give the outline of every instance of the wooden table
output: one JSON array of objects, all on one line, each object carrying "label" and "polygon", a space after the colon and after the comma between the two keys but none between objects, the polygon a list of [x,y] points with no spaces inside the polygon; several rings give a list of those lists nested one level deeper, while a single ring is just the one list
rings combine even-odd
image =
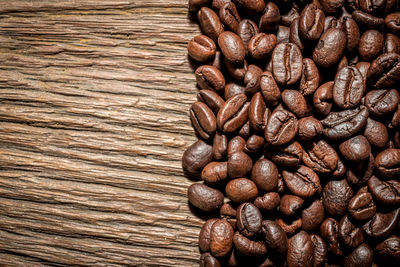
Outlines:
[{"label": "wooden table", "polygon": [[191,213],[187,204],[186,189],[192,182],[183,177],[181,167],[181,154],[195,139],[188,116],[188,110],[196,95],[195,78],[187,60],[186,43],[200,30],[187,16],[187,0],[0,0],[0,265],[15,266],[68,265],[103,266],[135,265],[140,266],[196,266],[198,261],[197,237],[202,220]]}]

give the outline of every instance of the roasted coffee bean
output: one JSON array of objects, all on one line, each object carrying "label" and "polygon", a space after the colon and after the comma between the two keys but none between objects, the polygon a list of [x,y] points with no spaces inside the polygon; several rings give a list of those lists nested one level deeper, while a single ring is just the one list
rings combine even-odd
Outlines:
[{"label": "roasted coffee bean", "polygon": [[298,123],[296,118],[294,114],[286,110],[282,107],[278,106],[272,113],[267,123],[265,130],[265,134],[266,140],[269,144],[278,146],[286,144],[290,142],[294,138],[297,133],[298,129]]},{"label": "roasted coffee bean", "polygon": [[216,92],[209,90],[200,90],[197,96],[198,101],[200,101],[206,104],[214,113],[215,114],[217,114],[219,110],[223,105],[225,102]]},{"label": "roasted coffee bean", "polygon": [[368,118],[367,121],[363,134],[367,139],[370,144],[379,148],[384,148],[388,142],[389,136],[387,129],[384,124],[381,123],[372,119]]},{"label": "roasted coffee bean", "polygon": [[324,22],[324,27],[323,32],[325,32],[330,28],[336,28],[341,29],[343,25],[342,20],[337,18],[333,16],[326,16]]},{"label": "roasted coffee bean", "polygon": [[265,4],[263,0],[235,0],[236,3],[240,6],[245,9],[248,14],[249,15],[253,15],[259,13],[263,11],[265,7]]},{"label": "roasted coffee bean", "polygon": [[293,195],[284,195],[281,199],[280,203],[279,210],[284,216],[293,216],[302,206],[304,202],[305,201],[301,198],[297,196]]},{"label": "roasted coffee bean", "polygon": [[370,66],[370,63],[368,62],[361,61],[356,64],[356,66],[359,70],[363,77],[364,81],[366,81],[367,75],[368,70]]},{"label": "roasted coffee bean", "polygon": [[303,51],[305,46],[304,47],[304,42],[300,36],[299,29],[299,18],[296,18],[290,26],[289,41],[289,42],[297,45],[301,51]]},{"label": "roasted coffee bean", "polygon": [[278,193],[274,192],[270,192],[268,193],[267,193],[262,196],[258,197],[254,200],[254,204],[260,211],[265,212],[271,212],[275,210],[278,206],[280,202],[280,198]]},{"label": "roasted coffee bean", "polygon": [[253,21],[246,19],[244,19],[239,23],[237,33],[241,39],[244,45],[247,54],[248,49],[248,45],[253,36],[255,36],[259,31],[258,27]]},{"label": "roasted coffee bean", "polygon": [[351,221],[348,216],[349,215],[344,215],[339,223],[338,232],[341,243],[348,247],[354,248],[358,246],[364,241],[364,237],[363,232],[361,228],[357,228]]},{"label": "roasted coffee bean", "polygon": [[214,159],[219,160],[223,159],[227,154],[227,148],[228,144],[227,137],[223,134],[217,132],[214,137],[213,141],[213,145],[212,150]]},{"label": "roasted coffee bean", "polygon": [[190,117],[192,124],[198,135],[202,138],[206,140],[212,138],[216,130],[216,120],[215,116],[211,110],[207,105],[202,102],[195,102],[192,106],[190,110]]},{"label": "roasted coffee bean", "polygon": [[213,155],[213,147],[202,140],[198,140],[198,141],[191,145],[184,153],[182,157],[182,167],[184,171],[185,175],[195,178],[199,178],[202,170],[208,163],[212,161]]},{"label": "roasted coffee bean", "polygon": [[239,136],[236,136],[230,140],[228,144],[227,154],[229,159],[230,157],[230,156],[237,152],[243,152],[244,148],[245,148],[246,142],[243,138]]},{"label": "roasted coffee bean", "polygon": [[358,267],[371,266],[373,261],[373,250],[366,244],[362,244],[358,247],[355,250],[343,259],[343,266],[346,267]]},{"label": "roasted coffee bean", "polygon": [[231,0],[211,0],[211,6],[213,10],[218,11],[227,3],[232,2]]},{"label": "roasted coffee bean", "polygon": [[300,144],[296,141],[293,142],[288,144],[289,145],[275,147],[271,149],[270,157],[272,161],[281,166],[290,167],[298,166],[302,160],[303,154],[303,150]]},{"label": "roasted coffee bean", "polygon": [[360,10],[356,10],[352,12],[352,17],[360,26],[368,28],[380,28],[384,23],[384,19],[380,18],[364,12]]},{"label": "roasted coffee bean", "polygon": [[219,267],[221,266],[219,261],[209,253],[203,253],[200,258],[200,267]]},{"label": "roasted coffee bean", "polygon": [[338,161],[338,156],[336,152],[326,141],[322,140],[317,140],[319,141],[314,141],[306,143],[304,147],[303,162],[309,167],[313,170],[320,173],[328,173],[333,171],[336,169]]},{"label": "roasted coffee bean", "polygon": [[248,139],[245,146],[244,151],[245,152],[249,154],[254,154],[259,152],[264,148],[265,142],[265,138],[262,136],[258,136],[260,135],[252,134]]},{"label": "roasted coffee bean", "polygon": [[314,94],[313,98],[313,102],[314,106],[319,113],[324,116],[328,115],[330,112],[332,107],[333,95],[333,87],[334,83],[333,81],[322,84],[319,88],[318,88]]},{"label": "roasted coffee bean", "polygon": [[277,40],[275,35],[273,34],[259,33],[254,36],[251,39],[248,44],[248,52],[251,57],[257,60],[260,60],[265,58],[269,55],[271,54],[277,43]]},{"label": "roasted coffee bean", "polygon": [[281,218],[280,217],[277,221],[277,222],[281,228],[285,231],[286,234],[290,236],[294,235],[302,226],[302,222],[301,218],[299,218],[292,220],[284,220]]},{"label": "roasted coffee bean", "polygon": [[246,178],[240,178],[232,180],[226,185],[225,191],[228,198],[237,203],[241,203],[248,202],[254,199],[258,196],[258,190],[256,184],[252,181]]},{"label": "roasted coffee bean", "polygon": [[210,235],[210,250],[212,254],[216,257],[224,257],[228,255],[233,245],[233,241],[234,231],[230,223],[225,219],[220,219],[213,224],[211,228]]},{"label": "roasted coffee bean", "polygon": [[352,17],[345,16],[343,19],[343,30],[346,36],[347,41],[346,44],[346,48],[347,52],[352,52],[359,46],[360,36],[360,31],[358,26],[354,19],[350,18]]},{"label": "roasted coffee bean", "polygon": [[395,12],[397,13],[394,13],[387,15],[384,22],[386,27],[393,33],[398,35],[400,32],[400,27],[399,23],[400,19],[400,12]]},{"label": "roasted coffee bean", "polygon": [[264,130],[266,121],[264,121],[265,117],[264,115],[266,111],[266,105],[262,96],[260,92],[257,92],[252,98],[249,109],[249,119],[250,125],[253,129],[257,131],[261,131]]},{"label": "roasted coffee bean", "polygon": [[325,135],[325,136],[332,140],[338,140],[347,138],[353,135],[361,130],[366,124],[369,113],[366,107],[361,105],[359,107],[342,111],[336,112],[331,112],[326,118],[321,121],[322,125],[326,128],[322,131]]},{"label": "roasted coffee bean", "polygon": [[323,11],[314,4],[313,3],[306,6],[301,13],[299,20],[299,32],[302,38],[306,40],[318,40],[322,33],[324,28],[324,24],[325,16]]},{"label": "roasted coffee bean", "polygon": [[226,133],[231,133],[237,130],[247,121],[248,117],[248,112],[250,103],[246,102],[247,98],[245,94],[240,94],[234,96],[227,100],[218,113],[217,118],[217,125],[219,129]]},{"label": "roasted coffee bean", "polygon": [[312,234],[314,235],[310,235],[311,240],[314,246],[314,258],[313,267],[322,267],[325,261],[327,253],[327,246],[324,240],[318,235]]},{"label": "roasted coffee bean", "polygon": [[330,14],[334,14],[339,12],[342,8],[344,5],[345,0],[321,0],[320,2],[322,10],[326,13]]},{"label": "roasted coffee bean", "polygon": [[346,173],[348,182],[354,185],[361,186],[359,185],[364,185],[372,175],[374,170],[374,164],[375,160],[372,153],[371,153],[365,161],[361,162],[352,162],[351,165],[349,164],[348,168]]},{"label": "roasted coffee bean", "polygon": [[367,74],[367,80],[369,84],[373,87],[377,89],[383,89],[390,88],[394,86],[400,82],[400,55],[393,53],[385,53],[376,58],[371,64]]},{"label": "roasted coffee bean", "polygon": [[255,163],[251,173],[251,177],[253,181],[254,181],[258,188],[266,192],[268,192],[275,191],[277,187],[279,174],[278,170],[274,163],[266,159],[260,159]]},{"label": "roasted coffee bean", "polygon": [[314,200],[309,207],[306,208],[302,210],[301,218],[302,220],[302,229],[308,231],[312,231],[318,229],[320,225],[323,221],[325,215],[324,208],[321,201],[319,200]]},{"label": "roasted coffee bean", "polygon": [[225,79],[223,75],[219,69],[213,66],[207,65],[203,65],[198,68],[195,73],[197,82],[200,88],[202,89],[213,90],[218,92],[222,92],[224,90],[225,86]]},{"label": "roasted coffee bean", "polygon": [[400,149],[387,149],[378,154],[375,159],[375,166],[380,174],[387,177],[395,177],[399,175],[400,173]]},{"label": "roasted coffee bean", "polygon": [[237,206],[233,203],[231,202],[227,202],[229,203],[224,203],[220,209],[220,214],[222,218],[236,218]]},{"label": "roasted coffee bean", "polygon": [[374,0],[370,1],[366,0],[360,0],[359,2],[359,6],[361,10],[367,13],[372,14],[378,14],[384,10],[387,4],[386,1]]},{"label": "roasted coffee bean", "polygon": [[342,249],[339,242],[339,224],[335,219],[331,218],[327,218],[327,219],[323,221],[320,227],[321,236],[327,241],[329,248],[334,255],[340,256],[343,254]]},{"label": "roasted coffee bean", "polygon": [[225,86],[224,95],[225,100],[227,100],[232,97],[236,95],[243,94],[245,93],[245,87],[233,82],[230,82]]},{"label": "roasted coffee bean", "polygon": [[246,177],[251,171],[253,166],[251,158],[244,152],[236,152],[229,156],[227,164],[227,170],[229,177],[234,178]]},{"label": "roasted coffee bean", "polygon": [[288,247],[288,240],[286,234],[283,229],[279,226],[279,224],[274,221],[268,220],[266,220],[262,222],[262,231],[267,247],[275,252],[282,254],[286,254]]},{"label": "roasted coffee bean", "polygon": [[246,73],[244,77],[245,91],[248,94],[253,94],[257,92],[260,88],[260,82],[262,71],[263,70],[256,65],[249,65],[247,69]]},{"label": "roasted coffee bean", "polygon": [[385,40],[383,50],[384,53],[395,53],[400,54],[400,38],[393,34],[389,33],[385,34]]},{"label": "roasted coffee bean", "polygon": [[382,181],[377,178],[373,175],[368,181],[368,186],[369,190],[373,196],[377,201],[383,205],[388,206],[398,206],[400,203],[400,182],[396,180]]},{"label": "roasted coffee bean", "polygon": [[339,70],[336,75],[333,87],[333,100],[338,107],[344,109],[353,108],[359,104],[366,90],[363,77],[360,71],[356,67],[348,66]]},{"label": "roasted coffee bean", "polygon": [[343,162],[342,162],[340,158],[339,157],[337,166],[336,168],[332,174],[333,177],[338,178],[342,177],[346,172],[346,167]]},{"label": "roasted coffee bean", "polygon": [[260,212],[256,206],[251,203],[243,203],[239,207],[238,206],[236,218],[237,216],[237,227],[240,233],[245,236],[247,237],[251,237],[257,234],[261,231],[262,220],[262,216]]},{"label": "roasted coffee bean", "polygon": [[319,79],[320,79],[318,70],[313,60],[308,58],[304,58],[303,61],[303,69],[302,73],[299,87],[299,91],[305,96],[312,95],[317,89],[319,85]]},{"label": "roasted coffee bean", "polygon": [[300,50],[298,46],[292,43],[281,43],[276,46],[272,54],[272,66],[273,74],[275,79],[279,84],[286,85],[292,85],[298,81],[301,77],[303,66],[303,58]]},{"label": "roasted coffee bean", "polygon": [[365,97],[365,104],[371,114],[379,117],[387,115],[395,111],[400,100],[399,92],[395,89],[391,90],[373,90],[367,93]]},{"label": "roasted coffee bean", "polygon": [[339,61],[343,53],[346,46],[346,35],[341,29],[331,28],[324,33],[323,33],[316,46],[313,52],[312,57],[317,66],[324,67],[330,67]]},{"label": "roasted coffee bean", "polygon": [[280,25],[276,33],[276,42],[277,44],[282,43],[288,43],[290,42],[289,38],[290,34],[290,28],[285,26]]},{"label": "roasted coffee bean", "polygon": [[242,41],[239,36],[232,32],[226,31],[222,33],[221,33],[218,39],[219,48],[220,47],[225,59],[231,63],[234,64],[242,64],[245,56],[245,49]]},{"label": "roasted coffee bean", "polygon": [[371,148],[369,143],[367,139],[363,136],[362,135],[358,135],[358,136],[353,137],[340,144],[339,149],[341,153],[346,160],[354,162],[358,162],[366,160],[369,156],[371,152]]},{"label": "roasted coffee bean", "polygon": [[220,34],[224,31],[223,26],[217,14],[211,9],[206,7],[202,7],[199,11],[197,15],[200,26],[201,29],[203,33],[209,37],[215,42],[217,41]]},{"label": "roasted coffee bean", "polygon": [[280,21],[280,12],[278,6],[272,2],[268,2],[266,6],[260,19],[259,27],[260,31],[267,32],[275,31],[277,29],[279,21]]},{"label": "roasted coffee bean", "polygon": [[286,12],[282,14],[281,15],[281,24],[285,25],[286,26],[290,26],[293,22],[295,19],[299,18],[300,14],[299,15],[297,8],[293,6],[291,9]]},{"label": "roasted coffee bean", "polygon": [[213,185],[219,184],[226,181],[228,177],[227,172],[227,162],[211,162],[205,166],[201,174],[201,177],[204,182],[208,184]]},{"label": "roasted coffee bean", "polygon": [[323,127],[320,121],[319,121],[313,117],[304,117],[306,118],[301,118],[298,122],[298,137],[303,141],[308,141],[313,139],[317,137],[322,133]]},{"label": "roasted coffee bean", "polygon": [[216,53],[216,46],[213,40],[205,35],[201,35],[194,37],[188,44],[187,48],[189,56],[195,60],[201,62],[206,62],[213,59],[215,57]]},{"label": "roasted coffee bean", "polygon": [[367,192],[363,193],[357,193],[349,202],[348,207],[348,211],[351,217],[359,221],[368,220],[373,217],[377,209],[375,205],[371,194]]},{"label": "roasted coffee bean", "polygon": [[305,231],[301,231],[297,234],[288,240],[288,249],[286,259],[287,264],[289,267],[308,266],[312,266],[314,261],[314,246],[309,235]]},{"label": "roasted coffee bean", "polygon": [[264,98],[266,103],[270,106],[276,106],[281,97],[281,93],[279,88],[271,72],[263,72],[261,75],[261,79],[260,84],[261,88],[261,92]]},{"label": "roasted coffee bean", "polygon": [[353,196],[353,192],[350,186],[344,178],[343,180],[333,180],[328,182],[325,186],[323,190],[323,194],[322,198],[325,210],[329,215],[334,216],[340,215],[340,216],[344,215],[347,210],[348,203]]},{"label": "roasted coffee bean", "polygon": [[214,218],[206,221],[203,225],[199,234],[199,247],[202,252],[209,252],[210,250],[210,236],[212,225],[219,220]]},{"label": "roasted coffee bean", "polygon": [[260,257],[264,256],[267,252],[267,249],[264,241],[254,241],[246,237],[238,232],[234,233],[233,241],[236,249],[242,254],[247,256]]},{"label": "roasted coffee bean", "polygon": [[382,33],[376,30],[367,30],[369,31],[365,31],[361,37],[358,50],[360,55],[364,60],[369,61],[370,61],[378,56],[382,52],[384,43],[384,37]]},{"label": "roasted coffee bean", "polygon": [[282,175],[284,179],[286,185],[290,191],[294,194],[303,198],[310,197],[317,193],[321,191],[321,186],[319,178],[317,174],[311,169],[305,166],[301,166],[292,172],[287,170],[283,170]]},{"label": "roasted coffee bean", "polygon": [[235,80],[241,83],[242,83],[245,75],[247,71],[248,65],[245,59],[242,63],[236,64],[231,62],[225,57],[224,56],[224,61],[225,67],[229,75]]},{"label": "roasted coffee bean", "polygon": [[202,184],[192,184],[188,189],[188,198],[190,203],[194,206],[204,211],[210,212],[218,209],[223,205],[224,196],[221,192],[206,185]]},{"label": "roasted coffee bean", "polygon": [[396,227],[399,221],[400,215],[400,208],[398,208],[392,211],[383,213],[384,212],[377,212],[372,218],[372,219],[363,225],[363,229],[364,233],[373,238],[380,238],[387,237]]},{"label": "roasted coffee bean", "polygon": [[303,117],[307,115],[309,115],[309,108],[304,97],[299,91],[295,90],[291,90],[287,89],[282,92],[282,99],[285,104],[291,112],[295,114],[298,118]]},{"label": "roasted coffee bean", "polygon": [[219,16],[222,23],[229,27],[229,29],[233,31],[233,32],[237,32],[241,19],[234,3],[232,2],[228,2],[219,9]]},{"label": "roasted coffee bean", "polygon": [[396,235],[393,235],[388,238],[379,244],[375,247],[375,251],[379,257],[387,261],[393,260],[392,261],[394,262],[400,260],[400,252],[399,254],[400,248],[400,237]]}]

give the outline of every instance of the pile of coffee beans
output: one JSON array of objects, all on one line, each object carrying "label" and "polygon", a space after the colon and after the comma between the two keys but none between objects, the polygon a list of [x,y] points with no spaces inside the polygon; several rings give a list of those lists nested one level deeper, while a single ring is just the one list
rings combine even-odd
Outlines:
[{"label": "pile of coffee beans", "polygon": [[189,0],[190,17],[198,22],[203,34],[192,38],[187,47],[190,60],[193,64],[199,90],[196,101],[190,108],[190,118],[199,140],[188,148],[182,158],[183,170],[188,177],[203,180],[188,187],[188,198],[194,212],[208,219],[201,229],[199,238],[200,266],[400,266],[400,98],[398,90],[400,86],[400,0],[394,0],[199,0]]}]

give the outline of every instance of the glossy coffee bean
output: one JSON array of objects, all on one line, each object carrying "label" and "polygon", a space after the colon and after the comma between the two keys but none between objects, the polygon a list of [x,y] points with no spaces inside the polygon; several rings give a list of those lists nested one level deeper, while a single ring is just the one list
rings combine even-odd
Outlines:
[{"label": "glossy coffee bean", "polygon": [[377,208],[374,202],[371,194],[367,192],[363,193],[357,193],[354,197],[350,199],[348,206],[348,211],[351,217],[355,219],[360,221],[367,220],[371,219],[375,213],[377,209]]},{"label": "glossy coffee bean", "polygon": [[260,86],[260,82],[262,71],[262,69],[257,66],[252,64],[248,66],[246,73],[244,77],[245,92],[248,94],[253,94],[257,92],[259,90]]},{"label": "glossy coffee bean", "polygon": [[204,211],[209,212],[214,211],[218,209],[222,206],[224,198],[223,194],[219,191],[208,186],[203,184],[192,184],[188,189],[188,198],[190,203],[194,206]]},{"label": "glossy coffee bean", "polygon": [[395,12],[397,13],[392,13],[387,16],[386,17],[384,22],[386,27],[393,33],[398,35],[400,32],[399,19],[400,21],[400,12]]},{"label": "glossy coffee bean", "polygon": [[388,142],[389,136],[387,129],[384,124],[378,121],[368,118],[367,121],[363,134],[371,145],[380,148],[384,148]]},{"label": "glossy coffee bean", "polygon": [[385,40],[383,50],[384,53],[395,53],[400,54],[400,38],[395,35],[390,33],[386,33],[385,36]]},{"label": "glossy coffee bean", "polygon": [[239,36],[232,32],[226,31],[219,35],[218,42],[220,48],[226,60],[230,62],[230,63],[237,64],[243,63],[243,62],[245,55],[245,50],[244,45],[242,41]]},{"label": "glossy coffee bean", "polygon": [[217,125],[220,130],[226,133],[231,133],[237,130],[247,121],[248,117],[248,111],[250,103],[247,102],[247,98],[245,94],[240,94],[232,97],[228,99],[218,112],[217,119]]},{"label": "glossy coffee bean", "polygon": [[263,96],[266,103],[271,106],[276,106],[281,97],[281,93],[279,88],[274,78],[272,73],[266,71],[261,74],[261,79],[260,84],[261,88],[261,92]]},{"label": "glossy coffee bean", "polygon": [[191,145],[184,153],[182,157],[182,167],[184,172],[187,176],[195,178],[199,178],[202,170],[208,163],[212,161],[213,155],[213,147],[202,140],[198,140],[198,141]]},{"label": "glossy coffee bean", "polygon": [[383,89],[390,88],[394,86],[400,82],[400,55],[393,53],[385,53],[376,58],[371,64],[367,74],[367,80],[369,84],[373,87],[377,89]]},{"label": "glossy coffee bean", "polygon": [[219,109],[222,107],[225,102],[217,93],[211,90],[200,90],[197,96],[198,101],[205,103],[213,112],[214,114],[218,114]]},{"label": "glossy coffee bean", "polygon": [[248,47],[247,47],[249,55],[253,58],[257,60],[265,59],[267,56],[271,54],[277,43],[277,39],[275,35],[274,34],[258,33],[249,40]]},{"label": "glossy coffee bean", "polygon": [[245,152],[249,154],[255,154],[259,152],[263,149],[265,144],[265,140],[263,136],[258,136],[260,135],[252,134],[248,139],[245,146],[244,151]]},{"label": "glossy coffee bean", "polygon": [[292,23],[290,26],[289,38],[289,42],[294,44],[298,46],[301,51],[303,51],[305,46],[304,43],[304,41],[301,36],[300,38],[299,23],[299,18],[296,18]]},{"label": "glossy coffee bean", "polygon": [[385,260],[388,261],[392,260],[394,262],[400,260],[400,252],[399,254],[400,248],[400,237],[396,235],[393,235],[383,241],[375,247],[375,251],[380,258]]},{"label": "glossy coffee bean", "polygon": [[203,181],[207,184],[211,185],[215,185],[220,184],[224,182],[228,179],[227,168],[227,162],[211,162],[205,166],[201,174],[201,177]]},{"label": "glossy coffee bean", "polygon": [[258,190],[256,184],[252,181],[246,178],[240,178],[232,180],[226,185],[225,191],[228,198],[237,203],[241,203],[248,202],[254,199],[258,196]]},{"label": "glossy coffee bean", "polygon": [[224,90],[225,86],[225,79],[223,75],[219,69],[213,66],[207,65],[203,65],[196,69],[195,73],[197,82],[200,88],[202,89],[213,90],[217,92],[221,92]]},{"label": "glossy coffee bean", "polygon": [[234,231],[231,225],[228,221],[224,219],[220,219],[213,224],[211,228],[210,235],[210,250],[212,254],[216,257],[223,257],[227,256],[231,249],[233,245],[233,239]]},{"label": "glossy coffee bean", "polygon": [[304,117],[306,118],[301,118],[298,122],[298,137],[303,141],[308,141],[313,139],[317,137],[322,133],[323,127],[320,121],[313,117]]},{"label": "glossy coffee bean", "polygon": [[285,232],[288,236],[292,236],[301,229],[302,225],[302,221],[301,218],[293,219],[288,219],[282,220],[284,219],[280,218],[276,221],[279,225]]},{"label": "glossy coffee bean", "polygon": [[321,0],[320,2],[322,10],[326,13],[330,14],[334,14],[339,12],[342,8],[344,6],[345,0]]},{"label": "glossy coffee bean", "polygon": [[398,91],[394,89],[390,90],[372,90],[366,94],[365,99],[365,104],[368,109],[370,114],[378,117],[387,115],[393,113],[396,109],[399,102],[400,98]]},{"label": "glossy coffee bean", "polygon": [[251,179],[254,181],[258,188],[266,192],[268,192],[275,191],[277,187],[278,183],[279,173],[277,168],[274,163],[266,159],[263,159],[259,160],[255,163],[251,173]]},{"label": "glossy coffee bean", "polygon": [[267,193],[262,196],[257,197],[254,201],[254,205],[262,212],[271,212],[275,210],[278,206],[280,202],[280,198],[278,193],[276,192],[271,192]]},{"label": "glossy coffee bean", "polygon": [[323,33],[316,46],[313,52],[312,58],[317,66],[324,67],[330,67],[339,61],[344,51],[346,44],[346,35],[341,29],[331,28],[324,33]]},{"label": "glossy coffee bean", "polygon": [[339,224],[335,219],[331,218],[327,218],[327,219],[323,221],[320,227],[320,232],[322,237],[327,241],[328,245],[329,248],[334,255],[341,256],[343,253],[339,240]]},{"label": "glossy coffee bean", "polygon": [[279,210],[283,216],[293,216],[302,206],[304,202],[305,201],[301,198],[297,196],[293,195],[283,195],[280,202]]},{"label": "glossy coffee bean", "polygon": [[337,166],[339,158],[336,152],[326,141],[322,140],[317,140],[309,142],[304,145],[303,162],[314,171],[320,173],[327,173],[331,172],[335,170]]},{"label": "glossy coffee bean", "polygon": [[232,2],[228,2],[219,9],[219,15],[221,22],[234,32],[237,32],[241,19],[239,14],[234,3]]},{"label": "glossy coffee bean", "polygon": [[245,48],[247,54],[248,49],[248,45],[253,36],[254,36],[259,33],[259,31],[258,27],[252,20],[244,19],[239,23],[237,33],[238,35],[241,39]]},{"label": "glossy coffee bean", "polygon": [[286,144],[290,142],[294,138],[297,133],[298,129],[298,123],[295,115],[292,113],[286,110],[282,107],[278,106],[272,113],[267,123],[265,130],[265,136],[266,140],[269,144],[278,146]]},{"label": "glossy coffee bean", "polygon": [[350,17],[347,16],[343,18],[343,30],[346,36],[347,41],[346,44],[346,51],[348,52],[352,52],[357,48],[358,48],[360,40],[360,30],[355,20]]},{"label": "glossy coffee bean", "polygon": [[303,95],[297,90],[290,90],[288,89],[283,91],[281,95],[282,99],[282,100],[285,104],[287,108],[299,118],[309,115],[309,108]]},{"label": "glossy coffee bean", "polygon": [[285,26],[279,25],[276,35],[276,42],[277,44],[282,43],[288,43],[290,42],[289,38],[290,34],[290,28]]},{"label": "glossy coffee bean", "polygon": [[299,32],[302,38],[306,40],[317,40],[321,35],[323,31],[325,16],[323,11],[314,4],[313,3],[306,6],[303,10],[300,16],[299,21]]},{"label": "glossy coffee bean", "polygon": [[302,222],[302,229],[306,231],[311,231],[319,229],[320,225],[323,221],[325,216],[325,213],[323,205],[321,201],[319,200],[314,200],[311,204],[311,205],[306,208],[302,210],[301,216]]},{"label": "glossy coffee bean", "polygon": [[325,261],[328,249],[326,244],[324,240],[318,235],[317,235],[314,234],[310,235],[311,240],[314,246],[314,258],[313,267],[322,267]]},{"label": "glossy coffee bean", "polygon": [[258,92],[252,97],[249,109],[249,119],[250,125],[253,129],[257,131],[261,131],[264,130],[265,126],[265,119],[266,105],[261,93],[259,92]]},{"label": "glossy coffee bean", "polygon": [[245,12],[249,15],[253,15],[262,12],[265,8],[265,4],[263,0],[235,0],[236,3],[241,7],[247,11]]},{"label": "glossy coffee bean", "polygon": [[353,108],[359,104],[366,90],[363,77],[360,71],[356,67],[348,66],[338,71],[336,75],[333,87],[333,100],[336,105],[340,108],[344,109]]},{"label": "glossy coffee bean", "polygon": [[224,96],[225,100],[227,100],[232,97],[239,94],[244,94],[245,92],[245,87],[236,83],[232,82],[230,82],[226,84],[224,91]]},{"label": "glossy coffee bean", "polygon": [[216,130],[216,120],[215,116],[211,110],[207,105],[202,102],[195,102],[192,106],[190,110],[190,118],[193,126],[199,136],[206,140],[212,138]]},{"label": "glossy coffee bean", "polygon": [[325,210],[330,216],[344,215],[346,213],[348,204],[350,200],[353,196],[353,192],[350,186],[344,178],[343,180],[333,180],[328,182],[325,186],[323,190],[323,194],[322,198]]},{"label": "glossy coffee bean", "polygon": [[227,172],[229,176],[229,177],[234,178],[246,177],[251,171],[253,166],[251,158],[244,152],[236,152],[229,156],[227,164]]},{"label": "glossy coffee bean", "polygon": [[393,207],[399,206],[400,202],[400,182],[396,180],[392,180],[384,181],[380,180],[374,176],[372,176],[368,181],[368,188],[369,190],[373,196],[377,201],[379,203],[385,206],[395,206]]},{"label": "glossy coffee bean", "polygon": [[228,144],[227,155],[229,159],[230,157],[230,156],[237,152],[243,152],[246,144],[246,142],[243,138],[239,136],[236,136],[230,140]]},{"label": "glossy coffee bean", "polygon": [[210,236],[212,225],[219,220],[214,218],[206,221],[203,225],[200,231],[199,238],[199,247],[202,252],[209,252],[210,250]]},{"label": "glossy coffee bean", "polygon": [[311,169],[305,166],[301,166],[294,171],[283,170],[282,174],[286,185],[291,192],[296,195],[300,197],[305,198],[310,197],[317,193],[321,191],[321,186],[319,178],[317,174]]},{"label": "glossy coffee bean", "polygon": [[240,233],[243,235],[247,237],[251,237],[257,234],[261,231],[262,221],[262,216],[260,212],[256,206],[251,203],[243,203],[239,207],[238,206],[236,218],[237,216],[237,227]]},{"label": "glossy coffee bean", "polygon": [[306,266],[312,266],[314,261],[314,246],[309,235],[305,231],[301,231],[297,234],[288,240],[288,250],[286,258],[286,261],[289,267]]},{"label": "glossy coffee bean", "polygon": [[187,48],[189,56],[195,60],[201,62],[206,62],[213,59],[215,57],[216,51],[216,46],[213,40],[205,35],[200,35],[195,37],[190,41],[189,42]]},{"label": "glossy coffee bean", "polygon": [[375,29],[376,28],[380,28],[384,23],[384,19],[372,15],[364,12],[360,10],[356,10],[352,12],[352,18],[358,23],[360,27],[371,28]]},{"label": "glossy coffee bean", "polygon": [[369,156],[371,152],[371,148],[369,143],[367,139],[363,136],[362,135],[358,135],[358,136],[353,137],[340,144],[339,149],[341,153],[346,160],[354,162],[358,162],[366,160]]},{"label": "glossy coffee bean", "polygon": [[302,62],[303,58],[300,50],[298,46],[292,43],[282,43],[277,45],[273,51],[272,56],[272,66],[273,74],[275,79],[279,84],[286,85],[291,85],[297,82],[301,77],[303,66]]},{"label": "glossy coffee bean", "polygon": [[375,161],[375,168],[376,166],[378,172],[384,176],[389,177],[395,177],[399,175],[400,173],[400,149],[388,149],[381,152],[376,156]]},{"label": "glossy coffee bean", "polygon": [[303,149],[300,144],[296,141],[295,141],[286,145],[277,147],[271,149],[270,157],[272,161],[278,165],[287,167],[291,167],[298,166],[302,160],[303,156]]},{"label": "glossy coffee bean", "polygon": [[373,250],[366,244],[362,244],[358,247],[343,260],[343,266],[346,267],[357,267],[370,266],[372,265],[373,257]]},{"label": "glossy coffee bean", "polygon": [[286,254],[288,247],[288,240],[286,234],[283,229],[279,226],[279,224],[274,221],[268,220],[264,220],[262,223],[262,233],[265,239],[265,240],[267,247],[275,252],[282,254]]},{"label": "glossy coffee bean", "polygon": [[209,37],[215,42],[217,41],[220,34],[224,31],[223,26],[217,14],[211,9],[207,7],[202,7],[198,12],[197,16],[202,32]]},{"label": "glossy coffee bean", "polygon": [[358,49],[360,55],[363,60],[370,61],[378,56],[382,52],[384,43],[384,37],[382,33],[376,30],[368,30],[363,33],[361,37]]},{"label": "glossy coffee bean", "polygon": [[358,246],[364,241],[364,237],[363,232],[361,228],[355,226],[350,219],[348,215],[344,215],[339,223],[338,232],[341,244],[351,248],[354,248]]},{"label": "glossy coffee bean", "polygon": [[378,212],[372,217],[372,219],[363,225],[363,229],[364,233],[370,237],[375,238],[381,238],[389,236],[391,232],[395,229],[399,221],[400,217],[400,209],[398,208],[392,211]]},{"label": "glossy coffee bean", "polygon": [[312,95],[317,89],[319,85],[319,78],[320,80],[318,69],[315,64],[313,60],[309,58],[304,58],[303,61],[303,69],[300,82],[299,90],[301,94],[305,96]]},{"label": "glossy coffee bean", "polygon": [[260,257],[264,256],[267,252],[267,249],[264,241],[254,241],[246,237],[238,232],[237,231],[234,235],[233,240],[235,248],[242,254],[247,256],[256,257]]},{"label": "glossy coffee bean", "polygon": [[287,12],[281,14],[281,24],[285,25],[286,26],[290,26],[293,22],[294,20],[299,18],[300,15],[296,7],[292,6]]},{"label": "glossy coffee bean", "polygon": [[272,2],[268,2],[266,6],[260,19],[259,27],[260,31],[265,32],[270,32],[276,30],[278,26],[278,24],[280,20],[280,12],[278,6]]},{"label": "glossy coffee bean", "polygon": [[214,159],[219,160],[223,159],[227,154],[227,149],[228,143],[227,138],[226,136],[222,134],[217,132],[214,137],[212,151]]},{"label": "glossy coffee bean", "polygon": [[219,261],[209,253],[202,253],[200,259],[200,267],[219,267],[221,266]]}]

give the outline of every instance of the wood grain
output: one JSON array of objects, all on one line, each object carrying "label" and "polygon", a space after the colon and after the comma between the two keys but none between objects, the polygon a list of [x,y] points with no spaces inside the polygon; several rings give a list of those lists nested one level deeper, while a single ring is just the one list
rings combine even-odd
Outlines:
[{"label": "wood grain", "polygon": [[198,259],[197,237],[202,221],[190,212],[187,204],[186,189],[192,183],[182,175],[180,158],[183,152],[195,139],[187,112],[196,95],[195,79],[187,60],[186,42],[199,32],[198,27],[187,18],[187,2],[183,0],[136,0],[126,1],[114,0],[50,1],[0,0],[0,265],[11,266],[75,265],[88,266],[196,266]]}]

